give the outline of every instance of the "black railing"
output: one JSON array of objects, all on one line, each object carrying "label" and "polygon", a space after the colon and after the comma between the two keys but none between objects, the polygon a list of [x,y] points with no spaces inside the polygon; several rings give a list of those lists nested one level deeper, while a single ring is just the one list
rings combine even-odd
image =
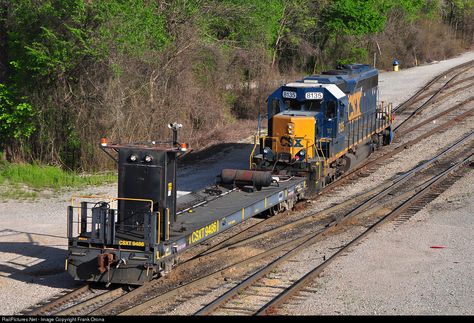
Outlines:
[{"label": "black railing", "polygon": [[157,224],[159,220],[159,213],[148,211],[133,214],[133,221],[129,218],[127,225],[118,221],[120,215],[117,209],[110,209],[108,202],[81,202],[79,206],[68,206],[68,238],[75,246],[78,243],[87,243],[108,246],[118,246],[124,248],[128,247],[149,249],[157,242],[158,234]]}]

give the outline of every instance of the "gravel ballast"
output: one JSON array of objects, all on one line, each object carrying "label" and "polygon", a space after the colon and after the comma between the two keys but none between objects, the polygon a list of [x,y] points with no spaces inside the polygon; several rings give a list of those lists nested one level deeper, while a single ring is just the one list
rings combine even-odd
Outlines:
[{"label": "gravel ballast", "polygon": [[383,314],[396,315],[474,315],[473,299],[474,287],[472,276],[474,268],[474,242],[472,238],[474,234],[474,180],[474,171],[470,171],[468,175],[457,182],[409,220],[396,228],[392,225],[383,226],[356,246],[344,257],[340,257],[327,267],[320,278],[311,286],[316,292],[306,295],[306,299],[298,304],[283,309],[280,314],[293,315],[332,315],[336,314],[367,315]]}]

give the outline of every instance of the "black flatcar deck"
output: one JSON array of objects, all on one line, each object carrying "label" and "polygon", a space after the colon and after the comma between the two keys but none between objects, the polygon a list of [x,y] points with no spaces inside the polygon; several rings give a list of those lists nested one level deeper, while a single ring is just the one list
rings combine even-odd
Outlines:
[{"label": "black flatcar deck", "polygon": [[[169,241],[175,249],[172,251],[178,252],[188,246],[199,243],[214,235],[227,229],[272,207],[293,197],[297,194],[302,193],[306,184],[305,178],[297,177],[292,178],[269,187],[265,187],[258,191],[257,190],[249,191],[238,189],[230,190],[219,186],[213,189],[212,193],[220,195],[210,195],[206,189],[193,193],[178,198],[178,213],[176,221],[170,231]],[[196,207],[188,207],[194,200]]]}]

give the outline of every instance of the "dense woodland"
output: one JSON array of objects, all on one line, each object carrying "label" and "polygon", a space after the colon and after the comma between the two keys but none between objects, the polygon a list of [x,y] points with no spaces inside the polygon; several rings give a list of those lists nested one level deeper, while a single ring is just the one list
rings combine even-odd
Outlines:
[{"label": "dense woodland", "polygon": [[177,121],[183,123],[182,139],[198,148],[225,139],[225,127],[256,117],[259,111],[264,111],[266,96],[283,81],[290,81],[334,66],[339,63],[357,62],[375,65],[380,69],[390,69],[394,58],[399,60],[402,68],[453,56],[472,47],[474,40],[474,2],[469,0],[168,0],[0,0],[0,149],[8,160],[47,163],[74,170],[87,171],[107,168],[106,159],[97,147],[100,138],[106,136],[112,141],[124,142],[155,139],[168,136],[167,123]]}]

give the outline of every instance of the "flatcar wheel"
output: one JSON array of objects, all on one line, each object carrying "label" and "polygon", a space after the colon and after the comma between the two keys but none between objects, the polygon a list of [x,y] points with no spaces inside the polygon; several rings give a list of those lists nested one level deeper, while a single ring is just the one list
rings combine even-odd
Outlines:
[{"label": "flatcar wheel", "polygon": [[268,217],[271,217],[281,212],[282,211],[282,207],[281,203],[275,205],[274,206],[269,208],[268,211],[269,211],[268,213]]},{"label": "flatcar wheel", "polygon": [[127,285],[123,288],[128,292],[129,292],[133,291],[136,287],[137,286]]}]

